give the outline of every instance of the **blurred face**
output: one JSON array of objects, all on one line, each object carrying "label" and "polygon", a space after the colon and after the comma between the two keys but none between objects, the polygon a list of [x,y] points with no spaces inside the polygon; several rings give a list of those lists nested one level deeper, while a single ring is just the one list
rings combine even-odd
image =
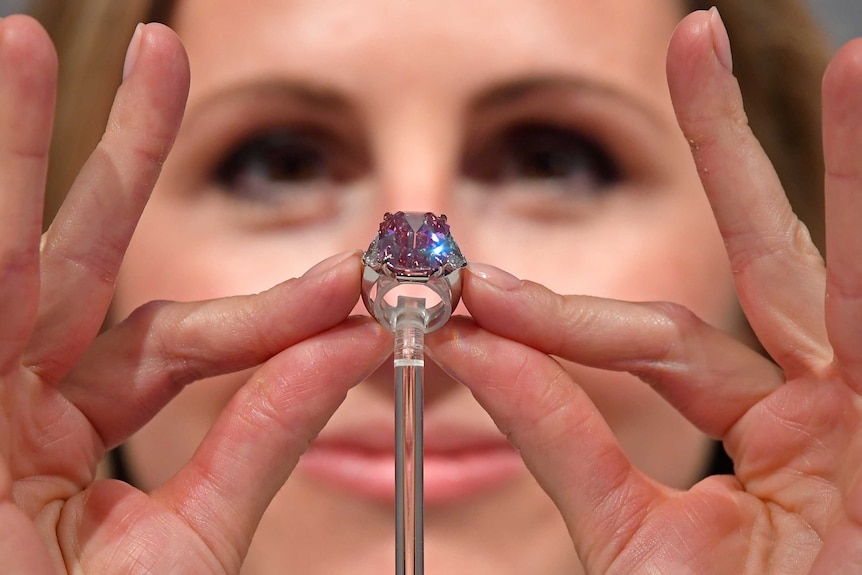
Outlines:
[{"label": "blurred face", "polygon": [[[631,300],[669,300],[685,304],[710,322],[728,327],[735,307],[723,248],[671,108],[664,73],[664,50],[680,11],[671,0],[460,1],[223,0],[216,10],[208,0],[181,0],[172,21],[190,54],[193,82],[185,124],[123,267],[115,308],[121,317],[150,299],[202,299],[264,290],[340,250],[367,247],[385,210],[443,211],[467,259],[491,263],[563,293],[591,294]],[[509,574],[578,572],[577,561],[559,515],[466,389],[430,365],[426,374],[426,565],[429,573]],[[394,571],[392,368],[385,366],[351,393],[272,504],[248,557],[246,573],[378,574]],[[634,377],[569,366],[575,380],[587,389],[638,466],[665,483],[686,487],[704,471],[707,441]],[[246,373],[194,384],[130,442],[128,453],[134,476],[144,489],[159,484],[184,463]]]}]

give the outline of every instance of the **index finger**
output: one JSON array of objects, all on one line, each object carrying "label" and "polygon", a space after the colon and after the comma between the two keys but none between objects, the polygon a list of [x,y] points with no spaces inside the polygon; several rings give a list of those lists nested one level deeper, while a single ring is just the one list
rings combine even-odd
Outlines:
[{"label": "index finger", "polygon": [[679,25],[670,42],[667,64],[669,87],[679,124],[690,144],[699,175],[726,246],[740,302],[751,325],[767,352],[792,376],[831,359],[832,352],[827,339],[824,317],[825,270],[823,262],[806,229],[793,212],[774,167],[749,126],[737,81],[716,53],[716,46],[726,42],[726,32],[716,11],[692,13]]}]

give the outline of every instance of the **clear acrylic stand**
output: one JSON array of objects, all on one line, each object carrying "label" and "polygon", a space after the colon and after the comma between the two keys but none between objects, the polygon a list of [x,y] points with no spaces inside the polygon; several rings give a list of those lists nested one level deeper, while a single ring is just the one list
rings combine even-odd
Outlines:
[{"label": "clear acrylic stand", "polygon": [[424,575],[423,494],[423,403],[424,339],[427,313],[424,298],[399,296],[394,318],[395,348],[394,352],[396,444],[395,460],[396,474],[396,575]]}]

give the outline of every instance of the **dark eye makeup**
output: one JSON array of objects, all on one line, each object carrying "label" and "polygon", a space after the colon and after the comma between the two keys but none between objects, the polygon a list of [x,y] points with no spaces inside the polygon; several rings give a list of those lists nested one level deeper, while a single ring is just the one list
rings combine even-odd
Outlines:
[{"label": "dark eye makeup", "polygon": [[[586,216],[584,210],[628,180],[627,165],[618,158],[618,148],[607,146],[588,132],[553,120],[535,121],[520,118],[493,124],[476,139],[467,137],[461,167],[461,177],[478,184],[482,203],[498,196],[501,208],[531,219],[563,221]],[[321,221],[347,200],[346,191],[353,181],[373,174],[368,151],[346,143],[334,132],[314,126],[287,125],[260,128],[249,135],[240,138],[221,155],[212,172],[212,181],[224,196],[264,218],[280,226]]]},{"label": "dark eye makeup", "polygon": [[470,152],[465,166],[467,176],[487,184],[515,186],[519,183],[556,188],[557,192],[577,194],[601,192],[613,186],[623,178],[623,173],[613,156],[599,142],[576,130],[551,124],[529,123],[510,126],[478,145],[476,149]]},{"label": "dark eye makeup", "polygon": [[322,183],[336,182],[348,177],[345,158],[339,146],[327,135],[311,129],[274,128],[257,133],[239,142],[218,164],[214,174],[215,182],[225,191],[242,199],[261,201],[281,201],[280,196],[287,192]]}]

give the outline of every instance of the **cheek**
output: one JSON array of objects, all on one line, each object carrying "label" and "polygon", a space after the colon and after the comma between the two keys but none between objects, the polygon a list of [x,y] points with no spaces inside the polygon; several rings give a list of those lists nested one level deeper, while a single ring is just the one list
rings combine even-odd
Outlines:
[{"label": "cheek", "polygon": [[339,225],[326,230],[314,229],[296,231],[262,230],[238,225],[230,207],[222,206],[212,207],[208,201],[196,203],[155,196],[146,210],[128,250],[119,275],[113,310],[115,316],[120,319],[142,304],[152,300],[197,301],[260,292],[288,279],[299,276],[316,263],[338,252],[367,246],[370,236]]},{"label": "cheek", "polygon": [[164,483],[187,463],[221,411],[236,391],[250,376],[251,370],[208,379],[188,386],[149,422],[129,439],[123,447],[130,467],[129,471],[137,486],[145,490],[150,490]]},{"label": "cheek", "polygon": [[575,382],[585,389],[614,432],[623,449],[636,467],[653,478],[671,487],[686,488],[701,478],[708,464],[712,442],[683,417],[646,384],[626,373],[616,373],[597,370],[569,363],[564,363]]},{"label": "cheek", "polygon": [[561,226],[509,227],[506,237],[488,227],[471,234],[472,246],[468,258],[493,263],[523,278],[539,282],[560,293],[592,295],[630,301],[668,301],[684,305],[711,324],[728,329],[736,324],[736,298],[724,245],[707,202],[696,180],[663,193],[639,199],[622,196],[581,221]]}]

